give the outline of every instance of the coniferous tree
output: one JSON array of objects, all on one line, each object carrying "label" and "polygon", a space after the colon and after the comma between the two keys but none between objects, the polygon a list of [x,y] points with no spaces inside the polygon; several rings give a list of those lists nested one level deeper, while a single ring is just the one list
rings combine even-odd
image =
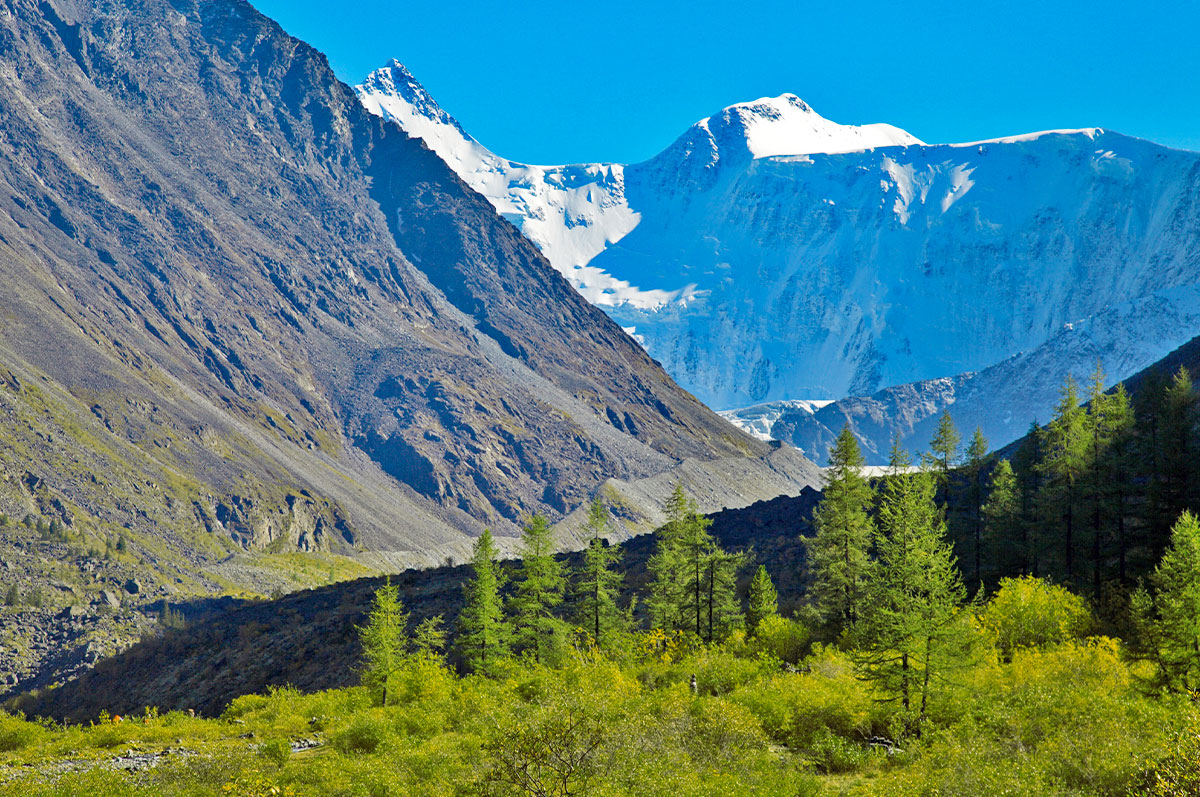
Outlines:
[{"label": "coniferous tree", "polygon": [[1105,398],[1104,424],[1103,433],[1106,439],[1106,455],[1102,463],[1106,500],[1115,529],[1115,537],[1118,555],[1118,579],[1121,584],[1127,584],[1129,580],[1128,571],[1129,538],[1128,519],[1130,498],[1135,489],[1134,482],[1138,461],[1136,446],[1135,417],[1129,396],[1123,384],[1118,384]]},{"label": "coniferous tree", "polygon": [[1091,559],[1093,582],[1093,595],[1098,596],[1101,590],[1106,500],[1107,489],[1105,460],[1107,455],[1109,426],[1107,416],[1109,407],[1104,388],[1105,376],[1101,365],[1098,361],[1088,384],[1087,421],[1087,432],[1088,444],[1086,468],[1084,478],[1088,495],[1090,517]]},{"label": "coniferous tree", "polygon": [[1200,519],[1185,510],[1172,529],[1169,547],[1150,579],[1154,591],[1152,595],[1141,589],[1135,592],[1132,603],[1136,623],[1141,633],[1143,648],[1157,664],[1162,685],[1173,690],[1191,691],[1200,687]]},{"label": "coniferous tree", "polygon": [[1193,505],[1193,451],[1195,443],[1197,416],[1195,391],[1188,369],[1181,367],[1166,387],[1163,394],[1159,424],[1159,455],[1160,477],[1157,501],[1158,517],[1154,519],[1152,545],[1156,553],[1164,548],[1171,525],[1181,512]]},{"label": "coniferous tree", "polygon": [[575,587],[575,619],[591,634],[598,649],[605,650],[613,633],[627,626],[626,618],[618,608],[617,601],[624,575],[615,569],[623,555],[619,546],[609,545],[605,538],[609,531],[609,509],[596,497],[590,505],[584,532],[588,542],[581,569],[577,575]]},{"label": "coniferous tree", "polygon": [[685,494],[678,483],[665,505],[667,523],[656,533],[656,550],[646,563],[651,575],[650,595],[647,602],[652,625],[661,629],[687,631],[711,642],[738,620],[739,613],[735,594],[736,574],[745,561],[744,555],[724,552],[708,531],[711,520],[700,515],[694,501]]},{"label": "coniferous tree", "polygon": [[984,521],[982,513],[984,498],[984,463],[988,450],[988,442],[980,428],[976,427],[966,453],[965,470],[968,481],[967,486],[967,500],[970,526],[974,542],[974,583],[982,584],[982,559]]},{"label": "coniferous tree", "polygon": [[391,697],[393,680],[404,667],[408,645],[407,632],[409,616],[403,609],[397,587],[391,584],[390,579],[375,592],[367,624],[359,629],[364,662],[361,676],[363,684],[369,688],[382,690],[382,706],[387,707]]},{"label": "coniferous tree", "polygon": [[981,510],[986,537],[997,560],[998,569],[1002,572],[1008,572],[1010,567],[1022,574],[1029,574],[1030,558],[1026,528],[1021,521],[1021,510],[1020,495],[1015,473],[1008,460],[1001,460],[993,471],[989,485],[988,496]]},{"label": "coniferous tree", "polygon": [[767,618],[778,615],[778,594],[768,573],[765,566],[760,565],[751,581],[749,588],[747,606],[745,614],[745,624],[748,636],[753,637],[757,634],[760,623]]},{"label": "coniferous tree", "polygon": [[1099,595],[1102,587],[1106,544],[1109,539],[1116,538],[1119,555],[1119,577],[1123,582],[1126,578],[1125,501],[1131,466],[1133,413],[1123,385],[1119,385],[1110,393],[1104,392],[1104,374],[1099,362],[1090,380],[1087,413],[1088,428],[1087,432],[1088,442],[1086,481],[1091,519],[1091,553],[1093,593]]},{"label": "coniferous tree", "polygon": [[1042,525],[1038,523],[1039,500],[1042,490],[1043,478],[1041,465],[1043,432],[1041,427],[1035,420],[1015,452],[1011,463],[1017,483],[1020,506],[1021,537],[1025,544],[1025,561],[1021,573],[1038,576],[1042,543],[1041,536],[1038,532]]},{"label": "coniferous tree", "polygon": [[935,477],[927,472],[909,472],[910,458],[897,441],[893,445],[889,472],[881,496],[876,544],[877,559],[873,569],[869,594],[861,619],[853,626],[852,637],[859,645],[854,655],[867,676],[898,696],[908,718],[915,710],[919,729],[927,714],[929,695],[944,645],[958,633],[955,624],[965,593],[950,546],[946,539],[943,513],[935,503]]},{"label": "coniferous tree", "polygon": [[930,451],[926,457],[927,464],[936,476],[939,485],[944,489],[949,486],[949,471],[958,464],[961,441],[961,437],[954,423],[950,411],[945,409],[939,419],[938,425],[930,442]]},{"label": "coniferous tree", "polygon": [[545,517],[536,514],[524,525],[518,555],[520,559],[510,603],[513,619],[513,643],[518,651],[531,653],[538,662],[544,660],[548,652],[556,647],[556,639],[561,635],[562,625],[553,611],[562,603],[566,584],[562,564],[555,556],[556,549],[551,528]]},{"label": "coniferous tree", "polygon": [[1042,460],[1039,466],[1045,478],[1039,501],[1048,522],[1061,521],[1063,530],[1064,575],[1069,583],[1076,576],[1075,563],[1076,534],[1081,516],[1081,478],[1085,471],[1090,443],[1089,427],[1084,409],[1079,405],[1077,384],[1069,375],[1062,389],[1061,398],[1052,421],[1042,429]]},{"label": "coniferous tree", "polygon": [[685,603],[687,583],[680,575],[684,569],[684,541],[694,506],[685,493],[681,483],[677,483],[664,505],[666,523],[656,531],[655,550],[646,563],[651,577],[647,606],[652,627],[669,630],[688,627],[681,613],[681,606]]},{"label": "coniferous tree", "polygon": [[816,607],[835,634],[857,621],[866,586],[866,575],[870,565],[869,553],[875,526],[868,512],[874,495],[862,471],[864,461],[857,440],[847,425],[843,427],[829,453],[829,464],[823,473],[823,497],[814,514],[815,536],[805,541],[812,582],[811,594]]},{"label": "coniferous tree", "polygon": [[416,654],[427,659],[441,659],[442,652],[446,644],[446,633],[443,627],[443,618],[440,614],[425,619],[418,625],[413,634],[412,641],[412,646]]},{"label": "coniferous tree", "polygon": [[509,648],[509,629],[503,615],[500,594],[502,574],[496,561],[497,552],[491,532],[486,528],[473,547],[472,566],[475,575],[465,586],[465,602],[458,621],[458,648],[463,661],[472,672],[490,674],[498,660],[507,655]]}]

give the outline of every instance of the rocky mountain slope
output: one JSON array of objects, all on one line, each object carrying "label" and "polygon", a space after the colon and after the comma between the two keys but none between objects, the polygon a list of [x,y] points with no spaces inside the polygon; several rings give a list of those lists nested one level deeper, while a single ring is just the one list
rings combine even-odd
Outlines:
[{"label": "rocky mountain slope", "polygon": [[880,389],[946,379],[961,381],[1002,363],[1014,389],[986,398],[995,384],[979,384],[966,416],[1009,419],[990,430],[997,443],[1016,436],[1045,411],[1043,401],[1067,372],[1090,371],[1098,356],[1115,380],[1151,363],[1200,330],[1200,299],[1194,289],[1200,265],[1200,156],[1097,129],[1054,131],[967,144],[927,145],[891,126],[847,127],[825,120],[793,94],[736,105],[696,124],[665,150],[645,163],[536,167],[504,161],[467,136],[403,68],[395,64],[370,76],[357,90],[365,105],[417,134],[527,233],[582,293],[631,331],[680,383],[716,409],[734,409],[765,402],[870,396]]},{"label": "rocky mountain slope", "polygon": [[[785,457],[731,427],[678,386],[615,323],[581,298],[539,252],[421,142],[366,111],[320,55],[239,0],[0,0],[0,509],[0,513],[56,526],[70,545],[63,555],[88,596],[99,587],[86,562],[141,569],[150,597],[228,589],[268,590],[255,551],[285,570],[288,551],[321,551],[387,568],[461,556],[485,523],[506,536],[531,511],[563,518],[609,480],[635,485],[689,464],[736,460],[766,476],[762,490],[796,492],[814,477],[809,463]],[[714,492],[717,507],[754,491],[753,483]],[[0,545],[29,533],[30,525],[0,527]]]}]

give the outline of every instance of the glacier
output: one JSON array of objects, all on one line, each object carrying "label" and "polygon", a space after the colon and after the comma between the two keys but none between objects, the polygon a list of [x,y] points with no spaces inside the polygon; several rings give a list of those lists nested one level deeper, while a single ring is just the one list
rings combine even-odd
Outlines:
[{"label": "glacier", "polygon": [[[663,151],[644,163],[535,166],[499,158],[465,132],[397,61],[355,87],[364,106],[422,139],[531,240],[583,295],[633,334],[683,387],[757,436],[780,436],[819,456],[823,431],[796,438],[797,419],[838,418],[836,404],[817,407],[794,403],[869,398],[885,389],[911,386],[877,434],[900,432],[919,446],[925,409],[951,407],[961,426],[981,425],[996,444],[1014,439],[1036,418],[1046,418],[1065,374],[1086,375],[1099,360],[1113,382],[1149,364],[1200,332],[1200,306],[1192,289],[1200,282],[1200,156],[1098,128],[1050,131],[960,144],[927,144],[891,124],[843,125],[825,119],[792,93],[733,105],[693,125]],[[771,429],[785,416],[792,419],[777,435]],[[953,391],[930,386],[952,380]]]}]

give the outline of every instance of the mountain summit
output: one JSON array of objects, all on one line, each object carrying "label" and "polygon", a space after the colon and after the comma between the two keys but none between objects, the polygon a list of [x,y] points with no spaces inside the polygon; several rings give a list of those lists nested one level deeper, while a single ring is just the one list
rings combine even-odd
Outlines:
[{"label": "mountain summit", "polygon": [[[528,167],[489,154],[459,173],[527,234],[580,292],[633,334],[684,387],[718,410],[776,401],[841,399],[889,388],[1000,371],[1025,389],[990,402],[982,381],[974,380],[972,413],[996,443],[1015,438],[1036,418],[1046,418],[1064,375],[1084,376],[1100,361],[1114,381],[1150,364],[1200,330],[1200,157],[1101,129],[1057,130],[962,144],[928,145],[891,125],[842,126],[823,118],[793,94],[734,105],[694,125],[646,163]],[[358,92],[366,105],[402,119],[406,100],[364,85]],[[419,132],[440,153],[461,133],[451,125]]]}]

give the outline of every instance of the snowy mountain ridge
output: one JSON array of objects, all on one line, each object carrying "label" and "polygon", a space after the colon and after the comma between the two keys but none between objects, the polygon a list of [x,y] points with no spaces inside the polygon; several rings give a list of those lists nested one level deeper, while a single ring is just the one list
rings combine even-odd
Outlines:
[{"label": "snowy mountain ridge", "polygon": [[[1021,354],[1041,364],[1028,378],[1053,381],[1028,385],[999,434],[1021,434],[1031,419],[1048,415],[1041,397],[1052,394],[1063,374],[1091,371],[1079,352],[1098,352],[1114,381],[1153,362],[1196,334],[1192,302],[1175,292],[1200,282],[1200,156],[1096,128],[1046,131],[959,144],[929,145],[891,125],[845,126],[826,120],[793,94],[740,103],[695,123],[663,151],[644,163],[531,166],[504,160],[477,143],[435,105],[407,72],[395,65],[374,74],[357,90],[364,105],[421,137],[537,245],[578,290],[637,338],[680,384],[717,410],[775,402],[868,396],[884,388],[982,372]],[[1104,348],[1052,345],[1063,329],[1092,329],[1105,320],[1120,324],[1102,334]],[[1120,303],[1150,306],[1166,300],[1179,326],[1163,324],[1150,313],[1112,313]],[[983,411],[983,417],[998,417],[998,406]]]}]

